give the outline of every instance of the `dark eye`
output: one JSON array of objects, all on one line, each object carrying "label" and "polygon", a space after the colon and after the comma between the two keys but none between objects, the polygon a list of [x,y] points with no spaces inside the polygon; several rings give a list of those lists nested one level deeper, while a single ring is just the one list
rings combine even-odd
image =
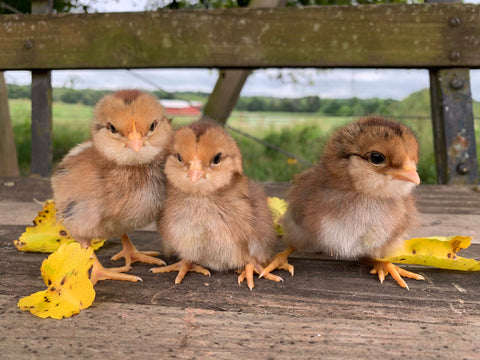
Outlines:
[{"label": "dark eye", "polygon": [[374,165],[379,165],[385,163],[386,159],[384,155],[380,153],[376,152],[371,152],[368,158],[369,162],[373,164]]},{"label": "dark eye", "polygon": [[158,123],[156,119],[155,121],[153,121],[150,127],[149,131],[154,131]]},{"label": "dark eye", "polygon": [[176,156],[179,162],[182,162],[182,158],[180,154],[178,153],[177,152]]},{"label": "dark eye", "polygon": [[219,154],[216,154],[214,158],[212,160],[212,164],[217,165],[219,164],[221,159],[222,153],[217,153]]},{"label": "dark eye", "polygon": [[109,122],[108,122],[106,126],[107,129],[113,133],[116,133],[117,131],[115,127]]}]

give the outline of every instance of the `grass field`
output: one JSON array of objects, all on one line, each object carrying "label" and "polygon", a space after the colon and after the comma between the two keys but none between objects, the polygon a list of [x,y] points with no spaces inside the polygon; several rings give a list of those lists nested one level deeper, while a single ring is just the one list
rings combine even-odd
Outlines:
[{"label": "grass field", "polygon": [[[249,112],[234,112],[228,122],[229,126],[241,130],[294,154],[298,157],[315,164],[330,133],[335,129],[355,119],[350,117],[324,117],[317,114]],[[231,133],[238,143],[243,155],[246,174],[259,181],[290,181],[294,175],[309,167],[259,143],[235,133]],[[89,137],[89,127],[93,113],[93,107],[77,104],[53,103],[54,162],[58,162],[71,148]],[[30,120],[30,100],[10,100],[9,102],[19,161],[22,175],[28,175],[30,166],[31,141]],[[428,118],[422,118],[401,120],[416,132],[421,146],[421,158],[418,168],[423,183],[436,183],[432,132],[431,123]],[[172,124],[177,127],[195,120],[194,118],[181,117],[173,119]],[[477,139],[480,139],[480,121],[476,123]]]}]

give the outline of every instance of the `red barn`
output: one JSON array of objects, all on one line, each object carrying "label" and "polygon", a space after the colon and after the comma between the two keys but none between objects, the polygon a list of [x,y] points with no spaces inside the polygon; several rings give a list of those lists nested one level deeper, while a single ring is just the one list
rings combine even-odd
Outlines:
[{"label": "red barn", "polygon": [[165,109],[168,115],[175,116],[200,116],[202,112],[201,111],[203,104],[197,101],[175,100],[160,100],[160,102]]}]

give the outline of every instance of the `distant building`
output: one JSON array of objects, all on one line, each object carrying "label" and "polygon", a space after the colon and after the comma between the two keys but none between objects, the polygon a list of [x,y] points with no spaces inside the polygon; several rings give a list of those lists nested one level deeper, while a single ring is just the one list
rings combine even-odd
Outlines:
[{"label": "distant building", "polygon": [[160,102],[165,109],[168,115],[175,116],[200,116],[202,113],[201,109],[204,104],[198,101],[174,100],[165,100],[161,99]]}]

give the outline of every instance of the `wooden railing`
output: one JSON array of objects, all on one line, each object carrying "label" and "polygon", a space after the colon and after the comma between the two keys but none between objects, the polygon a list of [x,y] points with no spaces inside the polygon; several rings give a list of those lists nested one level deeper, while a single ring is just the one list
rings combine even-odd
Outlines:
[{"label": "wooden railing", "polygon": [[215,10],[186,10],[128,13],[33,15],[0,15],[0,70],[32,70],[34,82],[32,86],[32,126],[39,124],[32,140],[32,165],[32,171],[48,177],[51,160],[51,138],[43,130],[51,124],[51,89],[49,84],[50,70],[67,69],[172,68],[198,68],[249,69],[272,67],[299,68],[303,67],[378,68],[421,68],[430,70],[432,111],[439,183],[478,183],[478,169],[474,131],[469,69],[480,68],[480,6],[463,4],[424,4],[412,5],[326,6],[310,8],[278,8],[272,9],[250,8]]}]

